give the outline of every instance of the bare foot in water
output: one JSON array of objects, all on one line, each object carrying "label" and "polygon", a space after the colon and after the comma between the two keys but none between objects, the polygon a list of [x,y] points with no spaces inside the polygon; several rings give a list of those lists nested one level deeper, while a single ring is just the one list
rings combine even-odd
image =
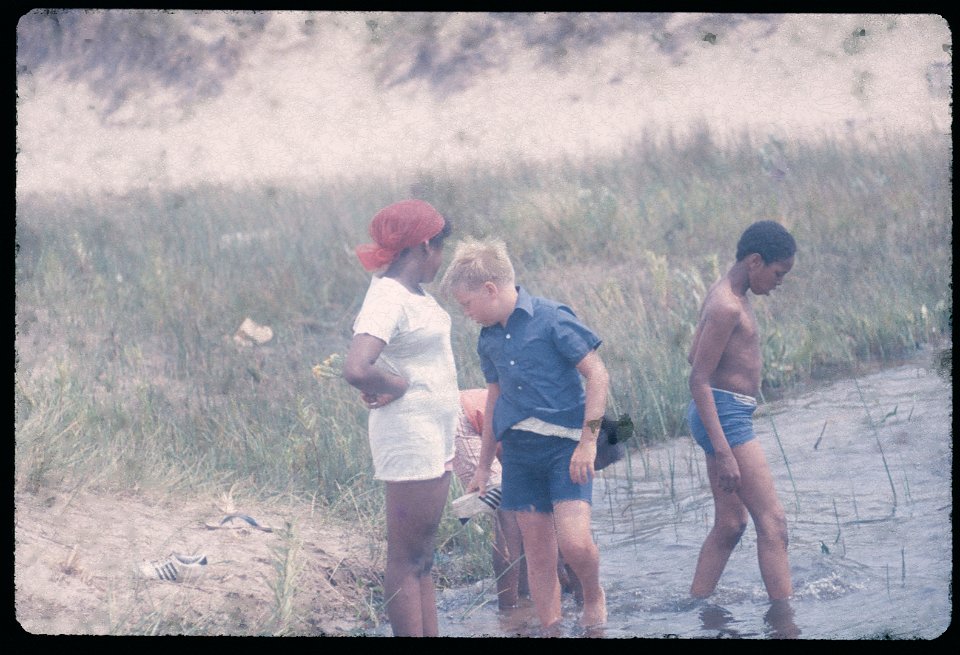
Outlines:
[{"label": "bare foot in water", "polygon": [[549,625],[540,628],[538,635],[539,637],[550,638],[562,637],[562,622],[558,620]]},{"label": "bare foot in water", "polygon": [[603,627],[607,621],[607,612],[605,594],[602,588],[600,588],[598,600],[594,603],[590,603],[584,602],[584,607],[582,616],[579,624],[585,629],[594,629]]}]

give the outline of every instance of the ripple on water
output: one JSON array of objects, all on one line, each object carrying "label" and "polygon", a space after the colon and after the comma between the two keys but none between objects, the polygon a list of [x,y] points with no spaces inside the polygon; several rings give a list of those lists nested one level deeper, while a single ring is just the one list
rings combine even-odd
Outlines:
[{"label": "ripple on water", "polygon": [[805,581],[797,580],[795,586],[794,598],[798,600],[827,600],[839,598],[849,593],[864,589],[864,585],[850,580],[848,575],[842,575],[838,572],[832,572],[823,577]]}]

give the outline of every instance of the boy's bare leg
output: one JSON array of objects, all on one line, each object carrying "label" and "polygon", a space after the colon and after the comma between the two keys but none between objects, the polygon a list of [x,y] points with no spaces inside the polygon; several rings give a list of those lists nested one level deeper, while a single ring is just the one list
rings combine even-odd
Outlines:
[{"label": "boy's bare leg", "polygon": [[[521,550],[519,564],[519,571],[518,594],[521,597],[530,598],[529,576],[527,570],[527,561],[522,549],[522,541],[521,543]],[[519,525],[517,529],[519,530]]]},{"label": "boy's bare leg", "polygon": [[706,458],[707,470],[714,501],[715,514],[714,523],[701,548],[690,592],[693,597],[705,598],[712,594],[717,584],[732,551],[739,541],[747,524],[748,512],[737,494],[725,491],[720,488],[717,462],[716,456],[707,454]]},{"label": "boy's bare leg", "polygon": [[581,586],[583,595],[583,614],[580,623],[586,627],[595,627],[605,624],[607,619],[605,597],[599,578],[599,550],[594,542],[590,531],[591,507],[588,502],[580,500],[560,501],[554,505],[554,516],[556,524],[559,548],[563,558],[573,571]]},{"label": "boy's bare leg", "polygon": [[521,568],[522,539],[519,526],[514,512],[499,509],[495,516],[495,541],[493,549],[493,567],[496,578],[499,608],[504,609],[518,606]]},{"label": "boy's bare leg", "polygon": [[759,565],[766,589],[771,600],[785,599],[793,593],[787,556],[787,535],[785,515],[778,499],[769,468],[760,443],[755,439],[732,449],[740,470],[741,488],[736,494],[719,489],[715,456],[707,455],[707,468],[715,503],[715,518],[714,525],[702,547],[690,593],[694,597],[705,598],[713,592],[733,549],[737,544],[746,526],[748,514],[753,519],[757,535]]},{"label": "boy's bare leg", "polygon": [[789,598],[792,593],[792,586],[788,557],[788,534],[785,513],[778,497],[770,470],[759,442],[755,439],[733,449],[741,472],[741,487],[738,494],[753,520],[757,535],[758,560],[761,573],[770,600],[775,601]]},{"label": "boy's bare leg", "polygon": [[387,545],[387,561],[384,584],[388,615],[394,636],[437,636],[439,631],[434,588],[431,571],[437,530],[449,489],[450,474],[446,473],[441,477],[434,480],[386,483]]},{"label": "boy's bare leg", "polygon": [[524,551],[531,595],[542,628],[547,629],[555,626],[561,619],[561,598],[559,580],[557,574],[557,560],[558,548],[553,514],[531,511],[516,512],[516,517],[522,534]]}]

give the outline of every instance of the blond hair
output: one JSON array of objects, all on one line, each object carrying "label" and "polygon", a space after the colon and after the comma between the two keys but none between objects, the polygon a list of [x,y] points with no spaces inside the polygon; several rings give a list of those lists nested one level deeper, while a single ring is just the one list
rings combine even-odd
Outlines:
[{"label": "blond hair", "polygon": [[450,264],[445,272],[440,284],[443,293],[449,294],[458,289],[475,290],[487,282],[492,282],[500,288],[513,288],[515,281],[515,272],[504,242],[498,239],[490,239],[482,241],[474,239],[466,239],[457,244]]}]

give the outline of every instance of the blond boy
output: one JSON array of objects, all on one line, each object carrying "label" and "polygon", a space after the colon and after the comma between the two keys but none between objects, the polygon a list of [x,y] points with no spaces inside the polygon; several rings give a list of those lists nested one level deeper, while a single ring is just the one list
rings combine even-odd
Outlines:
[{"label": "blond boy", "polygon": [[477,348],[488,391],[478,469],[467,491],[485,489],[498,442],[502,445],[502,509],[517,512],[527,566],[531,594],[542,628],[549,634],[561,622],[561,589],[557,569],[558,549],[583,586],[583,626],[592,628],[606,623],[606,602],[599,578],[599,552],[590,532],[592,493],[597,438],[606,403],[608,372],[596,351],[602,340],[579,321],[571,309],[559,303],[529,294],[524,288],[515,285],[514,270],[505,246],[500,240],[460,242],[444,276],[441,287],[454,297],[466,315],[482,326]]}]

